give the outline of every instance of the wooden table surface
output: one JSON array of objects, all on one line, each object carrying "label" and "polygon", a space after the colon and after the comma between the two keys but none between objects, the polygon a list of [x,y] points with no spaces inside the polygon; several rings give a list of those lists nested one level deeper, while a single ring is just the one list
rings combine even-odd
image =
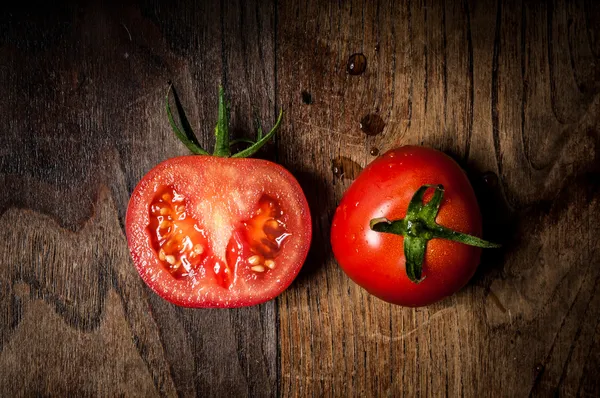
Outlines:
[{"label": "wooden table surface", "polygon": [[[174,3],[153,1],[117,6],[91,2],[28,7],[17,2],[0,12],[1,147],[0,152],[0,381],[0,396],[66,395],[89,396],[389,396],[600,396],[600,5],[593,0],[513,1],[259,1]],[[280,107],[286,112],[279,136],[258,156],[280,162],[298,178],[311,206],[314,234],[311,252],[299,277],[279,298],[260,306],[229,310],[181,309],[160,299],[141,281],[130,259],[124,233],[125,213],[130,193],[143,175],[160,161],[189,152],[171,133],[163,106],[168,80],[173,82],[202,144],[212,146],[219,82],[224,85],[232,104],[232,134],[253,133],[256,117],[271,125]],[[460,293],[427,308],[413,309],[390,305],[370,296],[350,281],[335,263],[328,240],[334,208],[360,168],[373,161],[372,147],[381,152],[402,144],[425,144],[449,153],[468,171],[483,210],[485,238],[504,242],[504,249],[486,253],[475,277]],[[367,114],[377,114],[385,125],[382,133],[371,137],[360,130],[359,121]],[[363,53],[367,60],[366,73],[353,77],[345,69],[352,53]]]}]

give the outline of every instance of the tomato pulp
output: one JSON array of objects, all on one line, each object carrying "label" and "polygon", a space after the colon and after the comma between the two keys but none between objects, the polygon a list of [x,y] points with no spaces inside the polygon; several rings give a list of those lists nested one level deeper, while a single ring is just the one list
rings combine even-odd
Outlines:
[{"label": "tomato pulp", "polygon": [[298,273],[307,255],[311,238],[311,221],[309,209],[301,188],[293,176],[281,166],[265,160],[203,156],[185,156],[167,160],[154,168],[142,179],[132,194],[127,212],[126,231],[131,255],[141,277],[158,295],[178,305],[189,307],[237,307],[258,304],[276,297],[289,286]]},{"label": "tomato pulp", "polygon": [[[387,152],[368,165],[347,190],[334,215],[331,232],[331,242],[334,254],[340,266],[349,277],[372,294],[388,302],[406,306],[421,306],[430,304],[452,294],[464,286],[473,275],[479,263],[481,249],[451,240],[433,238],[427,242],[422,265],[423,280],[415,282],[407,276],[404,243],[405,237],[371,230],[372,220],[382,218],[393,220],[404,219],[415,192],[426,185],[443,185],[444,192],[435,221],[438,225],[466,234],[479,236],[482,230],[480,211],[473,189],[465,173],[456,162],[442,152],[424,147],[406,146]],[[423,196],[423,204],[429,203],[433,195],[433,189],[428,189]]]}]

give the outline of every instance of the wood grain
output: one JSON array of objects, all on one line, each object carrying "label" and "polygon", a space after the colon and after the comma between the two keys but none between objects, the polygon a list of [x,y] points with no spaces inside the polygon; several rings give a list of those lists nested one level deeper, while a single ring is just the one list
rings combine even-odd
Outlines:
[{"label": "wood grain", "polygon": [[[252,1],[190,2],[176,6],[156,1],[132,2],[117,6],[92,1],[28,7],[14,3],[0,15],[0,81],[6,92],[0,99],[3,118],[0,152],[0,219],[6,227],[0,233],[0,395],[246,396],[600,396],[600,252],[600,6],[592,0],[554,1],[301,1]],[[253,134],[257,119],[270,126],[281,106],[286,113],[280,135],[259,156],[280,162],[298,177],[312,209],[314,237],[308,260],[294,284],[276,300],[256,307],[232,310],[191,310],[174,307],[156,296],[140,280],[129,257],[123,228],[129,195],[143,174],[162,160],[188,152],[171,134],[162,108],[168,80],[173,82],[202,145],[212,147],[218,82],[224,85],[232,105],[232,134]],[[406,309],[384,303],[354,285],[336,265],[329,246],[329,228],[334,209],[352,180],[350,173],[336,178],[331,163],[342,155],[363,167],[372,160],[371,147],[382,152],[402,144],[424,144],[446,151],[466,169],[479,195],[486,237],[504,242],[502,251],[485,254],[474,280],[456,295],[428,308]],[[386,124],[382,134],[367,137],[359,128],[359,120],[368,113],[378,114]],[[357,77],[346,73],[347,58],[358,51],[367,56],[367,72]]]}]

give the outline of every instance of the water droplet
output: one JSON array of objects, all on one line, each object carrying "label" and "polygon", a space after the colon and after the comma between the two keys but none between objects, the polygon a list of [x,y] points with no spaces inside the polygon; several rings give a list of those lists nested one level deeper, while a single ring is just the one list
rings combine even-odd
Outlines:
[{"label": "water droplet", "polygon": [[350,241],[355,241],[356,239],[356,234],[352,234],[350,238],[352,240]]},{"label": "water droplet", "polygon": [[342,156],[340,156],[332,160],[332,171],[335,177],[340,178],[349,179],[355,179],[362,170],[362,167],[357,163],[349,158]]},{"label": "water droplet", "polygon": [[301,93],[303,103],[309,105],[313,103],[312,94],[305,90]]},{"label": "water droplet", "polygon": [[348,60],[346,69],[348,74],[353,75],[359,75],[364,73],[366,69],[367,64],[367,60],[364,54],[360,53],[355,53],[350,56]]},{"label": "water droplet", "polygon": [[368,135],[373,136],[380,134],[384,130],[385,124],[383,120],[379,115],[372,113],[365,116],[361,118],[360,123],[360,128],[364,133]]},{"label": "water droplet", "polygon": [[483,181],[490,187],[496,187],[498,184],[498,177],[495,173],[491,172],[486,172],[482,177]]},{"label": "water droplet", "polygon": [[538,373],[542,372],[544,369],[544,365],[540,363],[538,363],[535,367],[535,372]]},{"label": "water droplet", "polygon": [[374,49],[377,53],[380,49],[380,45],[381,44],[377,43],[374,48]]},{"label": "water droplet", "polygon": [[373,156],[377,156],[379,153],[379,149],[375,147],[372,147],[370,150],[370,155]]}]

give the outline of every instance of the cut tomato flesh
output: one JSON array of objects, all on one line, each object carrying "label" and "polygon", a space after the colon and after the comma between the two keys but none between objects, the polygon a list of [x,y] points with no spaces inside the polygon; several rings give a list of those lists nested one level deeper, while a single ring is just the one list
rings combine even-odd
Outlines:
[{"label": "cut tomato flesh", "polygon": [[229,241],[224,259],[218,258],[212,251],[210,240],[201,225],[186,212],[187,200],[171,186],[165,186],[158,190],[150,206],[150,215],[148,229],[151,239],[151,243],[161,264],[176,278],[191,278],[196,281],[198,275],[205,276],[211,273],[217,284],[228,289],[235,281],[235,277],[240,267],[246,267],[253,271],[257,276],[275,268],[276,264],[275,260],[280,253],[285,240],[291,235],[281,219],[284,215],[278,202],[268,195],[262,195],[251,218],[243,221],[236,227]]},{"label": "cut tomato flesh", "polygon": [[176,305],[199,308],[232,308],[258,304],[273,299],[287,288],[297,275],[307,255],[311,239],[311,222],[309,209],[301,188],[293,176],[281,166],[264,160],[223,158],[204,156],[185,156],[166,160],[148,172],[132,192],[126,216],[126,231],[129,248],[136,268],[145,283],[161,297]]},{"label": "cut tomato flesh", "polygon": [[162,264],[176,277],[184,277],[194,273],[198,266],[207,256],[207,240],[202,231],[191,217],[187,217],[185,198],[179,194],[171,187],[165,187],[158,192],[150,207],[150,222],[148,227],[153,245]]},{"label": "cut tomato flesh", "polygon": [[253,255],[248,259],[251,266],[265,266],[271,269],[274,265],[274,259],[279,255],[283,243],[291,234],[287,232],[286,225],[279,219],[284,215],[280,207],[274,199],[264,194],[258,202],[257,209],[251,219],[243,222],[246,240],[250,246],[250,250]]}]

